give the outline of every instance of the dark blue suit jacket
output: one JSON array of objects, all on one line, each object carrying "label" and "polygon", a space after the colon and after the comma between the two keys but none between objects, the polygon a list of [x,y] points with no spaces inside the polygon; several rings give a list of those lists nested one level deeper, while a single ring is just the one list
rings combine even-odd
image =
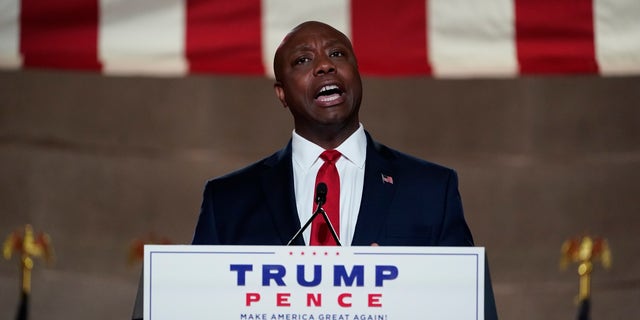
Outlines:
[{"label": "dark blue suit jacket", "polygon": [[[374,243],[391,246],[473,246],[473,240],[464,218],[458,187],[456,174],[453,170],[406,155],[375,142],[367,135],[368,143],[366,159],[363,194],[352,245],[368,246]],[[192,244],[235,245],[285,245],[301,226],[297,211],[294,193],[291,142],[286,147],[273,155],[246,168],[208,182],[205,187],[201,211]],[[382,175],[392,177],[393,183],[382,181]],[[295,244],[304,245],[301,236]]]},{"label": "dark blue suit jacket", "polygon": [[[464,217],[455,171],[396,151],[374,141],[367,132],[367,148],[363,194],[354,236],[351,245],[356,246],[370,246],[373,242],[383,246],[473,246],[473,239]],[[301,227],[297,210],[294,191],[291,142],[285,148],[266,158],[241,170],[209,181],[205,187],[201,209],[192,244],[213,245],[285,245]],[[485,320],[497,319],[494,297],[488,270],[486,265],[485,308]],[[393,183],[382,181],[382,175],[393,178]],[[304,240],[300,236],[294,244],[304,245]]]},{"label": "dark blue suit jacket", "polygon": [[[473,246],[473,238],[464,218],[456,173],[451,169],[404,154],[373,141],[367,132],[367,148],[363,194],[354,236],[351,245],[356,246],[368,246],[374,243],[384,246]],[[205,186],[201,211],[192,244],[225,245],[285,245],[301,227],[294,194],[291,141],[285,148],[266,158],[243,169],[210,181]],[[488,265],[485,264],[485,320],[498,319]],[[382,175],[392,177],[393,183],[382,181]],[[295,244],[304,245],[302,237],[297,238]]]}]

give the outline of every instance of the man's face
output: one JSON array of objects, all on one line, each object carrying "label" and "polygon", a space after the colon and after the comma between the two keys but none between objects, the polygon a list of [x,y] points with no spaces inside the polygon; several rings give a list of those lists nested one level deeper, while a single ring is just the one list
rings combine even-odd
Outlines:
[{"label": "man's face", "polygon": [[355,56],[349,40],[341,33],[329,26],[318,22],[312,22],[303,24],[293,31],[285,40],[276,54],[274,65],[276,80],[275,88],[278,98],[284,106],[289,108],[294,118],[296,131],[302,135],[321,132],[352,131],[358,127],[358,111],[362,94],[362,86]]}]

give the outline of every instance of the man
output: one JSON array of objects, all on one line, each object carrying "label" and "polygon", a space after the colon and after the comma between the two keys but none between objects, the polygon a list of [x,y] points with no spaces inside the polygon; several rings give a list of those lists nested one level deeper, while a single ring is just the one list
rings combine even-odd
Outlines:
[{"label": "man", "polygon": [[[318,22],[305,22],[292,30],[277,49],[274,61],[276,95],[284,107],[289,109],[294,119],[293,138],[286,147],[271,156],[243,169],[208,182],[205,188],[201,210],[192,244],[229,245],[285,245],[291,240],[295,245],[335,243],[326,233],[327,227],[319,216],[300,238],[293,236],[315,211],[316,186],[325,179],[324,174],[338,179],[328,183],[326,210],[342,244],[357,246],[473,246],[473,240],[464,218],[457,183],[456,173],[450,169],[406,155],[375,142],[360,124],[358,115],[362,94],[362,86],[357,63],[350,40],[345,35],[328,25]],[[485,319],[497,319],[490,279],[487,270]],[[325,159],[325,152],[336,154],[332,160]]]}]

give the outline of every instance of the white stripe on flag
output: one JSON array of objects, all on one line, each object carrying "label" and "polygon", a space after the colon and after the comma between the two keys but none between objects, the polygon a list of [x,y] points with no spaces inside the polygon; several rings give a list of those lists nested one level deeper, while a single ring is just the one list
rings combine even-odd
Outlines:
[{"label": "white stripe on flag", "polygon": [[517,75],[518,69],[515,45],[514,8],[512,0],[429,0],[427,10],[428,14],[427,21],[428,27],[429,55],[435,77],[502,76],[512,76]]},{"label": "white stripe on flag", "polygon": [[20,0],[0,0],[0,68],[6,68],[11,69],[16,68],[20,68],[22,64],[22,57],[20,53],[19,41],[20,33]]},{"label": "white stripe on flag", "polygon": [[185,5],[183,0],[100,0],[99,55],[105,73],[122,75],[129,74],[182,75],[187,72],[187,65],[184,53],[185,41]]},{"label": "white stripe on flag", "polygon": [[640,1],[636,0],[594,0],[594,19],[595,24],[594,29],[595,37],[596,55],[599,65],[601,74],[606,75],[623,75],[638,74],[640,71]]},{"label": "white stripe on flag", "polygon": [[262,0],[262,47],[263,61],[267,74],[273,78],[273,59],[275,52],[281,41],[284,37],[292,28],[305,21],[312,20],[320,21],[328,24],[339,30],[349,36],[351,32],[350,28],[351,24],[350,1],[346,0],[298,1],[300,0]]}]

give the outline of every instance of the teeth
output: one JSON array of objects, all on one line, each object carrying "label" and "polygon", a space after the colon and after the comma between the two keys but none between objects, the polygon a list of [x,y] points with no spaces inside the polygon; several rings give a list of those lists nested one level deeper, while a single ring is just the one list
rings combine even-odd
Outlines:
[{"label": "teeth", "polygon": [[337,85],[329,85],[322,87],[320,91],[320,93],[331,90],[335,89],[339,89]]},{"label": "teeth", "polygon": [[318,98],[318,100],[324,102],[328,102],[333,101],[338,99],[340,97],[337,95],[334,95],[330,96],[322,96]]}]

